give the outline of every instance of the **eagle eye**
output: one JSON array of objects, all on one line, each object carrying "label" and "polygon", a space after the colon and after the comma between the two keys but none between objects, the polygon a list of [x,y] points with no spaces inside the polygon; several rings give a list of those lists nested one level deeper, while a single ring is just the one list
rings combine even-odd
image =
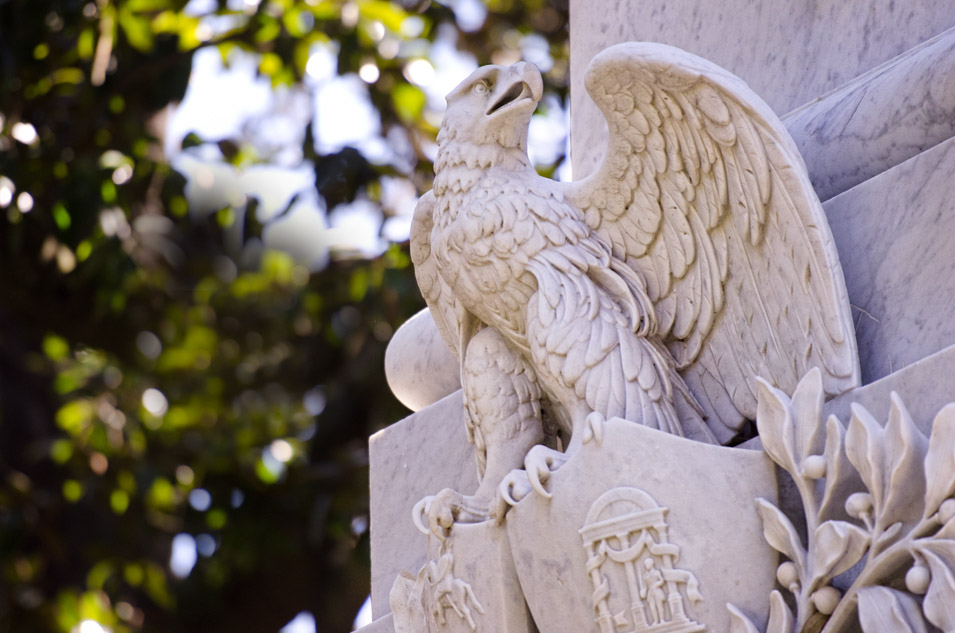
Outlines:
[{"label": "eagle eye", "polygon": [[478,82],[472,87],[472,91],[477,94],[485,94],[491,92],[491,88],[490,83],[485,80]]}]

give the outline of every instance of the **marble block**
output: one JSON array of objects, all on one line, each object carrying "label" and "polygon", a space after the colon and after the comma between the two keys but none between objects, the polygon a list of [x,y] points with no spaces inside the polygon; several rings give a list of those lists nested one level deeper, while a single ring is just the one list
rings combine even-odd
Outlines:
[{"label": "marble block", "polygon": [[955,135],[955,28],[943,33],[847,83],[827,95],[784,116],[783,121],[794,139],[806,163],[814,188],[822,200],[826,200],[878,174]]},{"label": "marble block", "polygon": [[927,437],[930,433],[932,421],[939,410],[949,403],[955,401],[955,344],[919,360],[904,368],[867,385],[833,398],[825,406],[826,413],[846,422],[851,418],[851,404],[856,403],[862,405],[881,420],[890,409],[892,391],[904,397],[905,404],[914,422]]},{"label": "marble block", "polygon": [[417,570],[425,561],[427,540],[414,526],[411,516],[413,505],[422,498],[443,488],[467,491],[474,491],[478,486],[473,447],[466,441],[463,422],[463,406],[460,392],[455,393],[373,435],[369,443],[370,478],[371,568],[372,579],[371,596],[373,616],[377,618],[389,612],[389,592],[400,570]]},{"label": "marble block", "polygon": [[955,309],[955,201],[951,193],[955,175],[955,139],[951,139],[824,203],[840,257],[854,318],[862,372],[862,384],[873,382],[920,359],[955,343],[955,321],[950,317]]},{"label": "marble block", "polygon": [[708,0],[651,0],[639,3],[622,0],[602,3],[597,11],[590,0],[570,0],[572,155],[575,179],[592,173],[606,144],[603,119],[583,89],[584,72],[592,57],[609,46],[624,41],[651,41],[673,45],[706,58],[738,75],[778,113],[785,113],[815,99],[955,25],[955,13],[949,0],[927,0],[917,3],[882,0],[820,3],[814,0],[727,0],[719,3]]}]

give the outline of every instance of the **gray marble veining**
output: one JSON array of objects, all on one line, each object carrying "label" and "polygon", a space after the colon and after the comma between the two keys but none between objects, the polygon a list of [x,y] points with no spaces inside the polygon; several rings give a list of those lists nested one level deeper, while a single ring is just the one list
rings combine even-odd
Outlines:
[{"label": "gray marble veining", "polygon": [[822,200],[830,198],[955,135],[955,29],[950,29],[919,46],[864,74],[816,101],[811,102],[783,117],[783,121],[796,142],[808,168],[813,185]]},{"label": "gray marble veining", "polygon": [[786,113],[823,95],[955,25],[955,7],[950,0],[927,0],[915,3],[895,0],[873,0],[869,2],[818,2],[814,0],[727,0],[723,2],[692,0],[677,3],[661,0],[634,3],[624,0],[604,3],[599,11],[594,11],[590,0],[571,0],[571,78],[573,143],[572,150],[575,178],[589,174],[600,159],[603,122],[594,105],[590,103],[582,84],[587,64],[599,51],[623,41],[652,41],[674,45],[710,60],[743,78],[778,113]]},{"label": "gray marble veining", "polygon": [[875,381],[955,342],[955,321],[947,317],[955,312],[955,198],[951,195],[955,176],[955,139],[951,139],[824,203],[840,256],[854,318],[864,385]]}]

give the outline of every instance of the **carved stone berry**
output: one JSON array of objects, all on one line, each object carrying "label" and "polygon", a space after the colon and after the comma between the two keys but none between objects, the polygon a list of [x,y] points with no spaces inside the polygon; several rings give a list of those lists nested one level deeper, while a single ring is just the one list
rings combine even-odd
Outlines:
[{"label": "carved stone berry", "polygon": [[870,493],[858,492],[849,496],[845,504],[846,511],[850,516],[856,519],[862,519],[864,515],[868,515],[873,507],[873,499]]},{"label": "carved stone berry", "polygon": [[905,584],[907,589],[914,594],[921,595],[926,593],[931,578],[929,570],[924,566],[920,564],[916,564],[909,569],[905,576]]},{"label": "carved stone berry", "polygon": [[826,586],[813,593],[811,599],[817,610],[824,615],[829,615],[834,611],[840,600],[841,596],[840,592],[832,586]]},{"label": "carved stone berry", "polygon": [[824,456],[820,455],[812,455],[807,457],[803,464],[802,473],[805,477],[812,479],[820,479],[826,475],[826,462]]},{"label": "carved stone berry", "polygon": [[787,561],[779,565],[776,576],[779,583],[794,593],[798,590],[798,576],[796,568],[793,562]]},{"label": "carved stone berry", "polygon": [[938,512],[938,517],[943,525],[949,522],[955,515],[955,499],[946,499],[941,505]]}]

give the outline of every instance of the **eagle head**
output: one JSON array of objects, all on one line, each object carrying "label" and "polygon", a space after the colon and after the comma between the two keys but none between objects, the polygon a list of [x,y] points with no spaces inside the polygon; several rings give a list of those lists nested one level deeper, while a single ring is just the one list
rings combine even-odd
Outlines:
[{"label": "eagle head", "polygon": [[438,141],[452,140],[483,146],[495,146],[526,151],[527,130],[532,115],[541,98],[543,86],[540,72],[534,65],[522,62],[507,67],[496,65],[483,66],[475,71],[447,95],[447,107]]}]

